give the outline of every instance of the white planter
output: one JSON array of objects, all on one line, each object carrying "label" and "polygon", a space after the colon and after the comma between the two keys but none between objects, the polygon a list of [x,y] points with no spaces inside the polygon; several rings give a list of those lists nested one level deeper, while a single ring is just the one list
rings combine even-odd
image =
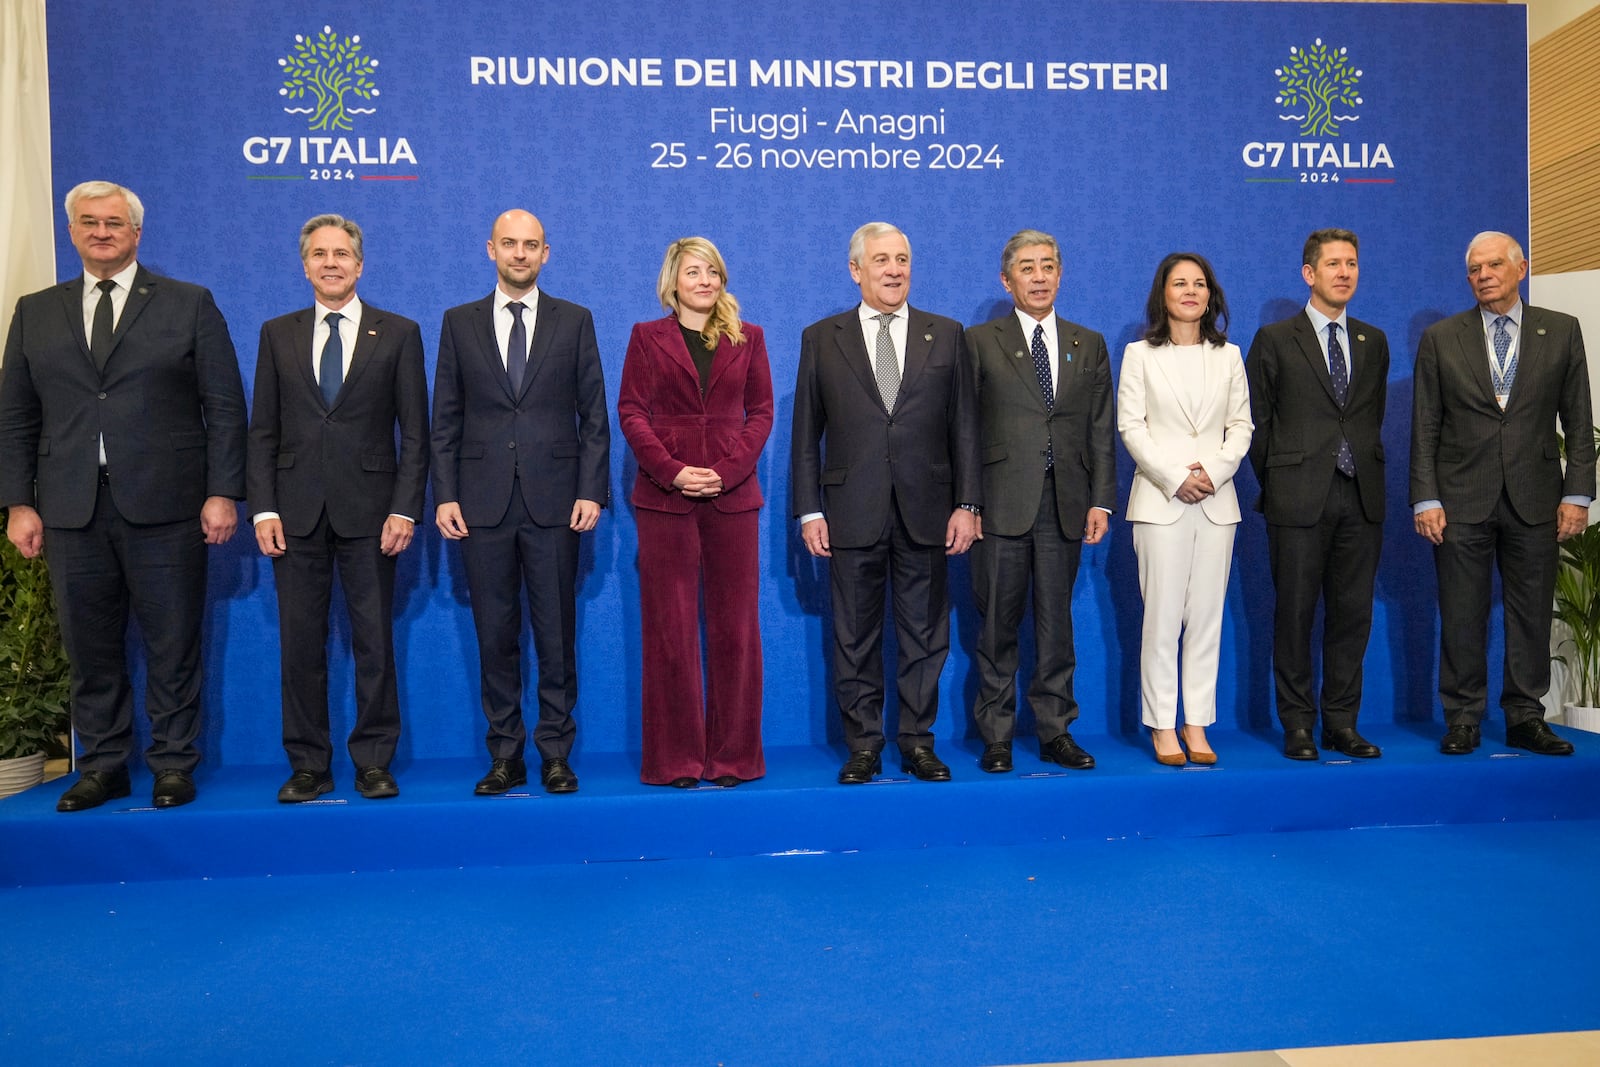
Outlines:
[{"label": "white planter", "polygon": [[0,760],[0,797],[6,797],[23,791],[41,783],[43,779],[45,756],[42,752],[31,755],[10,759]]},{"label": "white planter", "polygon": [[1568,726],[1589,732],[1600,733],[1600,708],[1588,707],[1570,704],[1565,704],[1563,710],[1563,723]]}]

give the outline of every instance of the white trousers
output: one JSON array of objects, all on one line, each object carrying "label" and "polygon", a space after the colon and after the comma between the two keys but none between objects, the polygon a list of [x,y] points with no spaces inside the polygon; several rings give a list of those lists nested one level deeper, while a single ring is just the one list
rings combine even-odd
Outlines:
[{"label": "white trousers", "polygon": [[1168,525],[1134,522],[1133,535],[1144,607],[1140,662],[1143,724],[1154,729],[1175,729],[1180,679],[1179,659],[1181,638],[1181,681],[1185,723],[1208,727],[1216,720],[1216,693],[1223,611],[1230,570],[1236,524],[1214,525],[1200,505],[1190,505],[1176,522]]}]

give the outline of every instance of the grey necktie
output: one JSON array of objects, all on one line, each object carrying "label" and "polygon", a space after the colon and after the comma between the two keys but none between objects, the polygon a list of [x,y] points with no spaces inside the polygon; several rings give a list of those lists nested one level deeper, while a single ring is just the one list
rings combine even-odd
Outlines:
[{"label": "grey necktie", "polygon": [[108,278],[97,283],[97,287],[102,293],[94,311],[91,327],[90,352],[98,368],[103,370],[108,360],[112,346],[113,326],[113,304],[111,295],[116,283]]},{"label": "grey necktie", "polygon": [[[1345,356],[1339,340],[1339,326],[1335,321],[1328,324],[1328,354],[1330,378],[1336,402],[1342,407],[1347,403],[1349,382]],[[1342,432],[1336,462],[1337,470],[1349,477],[1355,477],[1355,467],[1351,450],[1347,439]]]},{"label": "grey necktie", "polygon": [[513,322],[509,336],[506,363],[506,370],[513,394],[519,393],[527,361],[528,347],[526,328],[522,318],[522,312],[527,308],[520,300],[506,304],[513,315]]},{"label": "grey necktie", "polygon": [[342,385],[343,369],[343,353],[339,325],[344,316],[336,312],[331,312],[324,318],[330,331],[321,354],[319,368],[320,388],[326,406],[331,409]]},{"label": "grey necktie", "polygon": [[901,374],[890,330],[890,324],[895,316],[891,313],[883,313],[872,316],[881,324],[875,343],[875,378],[886,410],[893,412],[901,379]]}]

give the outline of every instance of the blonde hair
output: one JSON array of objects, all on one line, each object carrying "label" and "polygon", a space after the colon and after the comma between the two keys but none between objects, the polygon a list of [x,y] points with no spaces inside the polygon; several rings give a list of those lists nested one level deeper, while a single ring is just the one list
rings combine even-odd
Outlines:
[{"label": "blonde hair", "polygon": [[719,274],[724,285],[699,335],[714,349],[724,335],[735,345],[744,344],[745,338],[739,314],[739,303],[728,289],[729,279],[723,258],[715,246],[706,238],[691,235],[672,242],[667,248],[657,282],[657,294],[663,308],[676,315],[681,312],[675,287],[682,259],[688,254],[708,262]]}]

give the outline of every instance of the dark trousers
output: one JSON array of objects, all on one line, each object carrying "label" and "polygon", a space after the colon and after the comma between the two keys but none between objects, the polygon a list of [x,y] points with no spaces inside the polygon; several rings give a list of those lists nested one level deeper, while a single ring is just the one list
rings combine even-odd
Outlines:
[{"label": "dark trousers", "polygon": [[1371,628],[1374,584],[1382,541],[1382,524],[1366,520],[1355,479],[1336,474],[1329,488],[1322,516],[1315,525],[1300,527],[1268,524],[1270,563],[1276,593],[1273,660],[1277,707],[1284,730],[1314,729],[1319,715],[1314,683],[1312,640],[1319,598],[1323,605],[1322,683],[1320,705],[1324,728],[1354,728],[1362,701],[1363,663]]},{"label": "dark trousers", "polygon": [[883,633],[886,587],[891,590],[897,643],[898,747],[904,752],[915,747],[933,746],[932,731],[938,708],[938,682],[950,646],[946,558],[943,546],[925,546],[914,543],[894,506],[889,524],[877,543],[864,548],[833,548],[830,572],[834,643],[835,692],[842,718],[844,738],[850,751],[881,751],[885,745],[883,714],[885,691]]},{"label": "dark trousers", "polygon": [[971,548],[975,600],[983,619],[977,653],[979,685],[973,714],[985,744],[1012,741],[1016,715],[1016,678],[1019,664],[1018,635],[1030,588],[1033,592],[1034,632],[1037,660],[1028,695],[1041,744],[1061,735],[1079,715],[1073,692],[1075,661],[1071,605],[1082,542],[1065,537],[1057,513],[1053,471],[1046,475],[1037,516],[1029,532],[1014,538],[988,533]]},{"label": "dark trousers", "polygon": [[[759,510],[723,513],[710,502],[700,502],[687,515],[637,508],[642,645],[642,782],[664,785],[680,777],[712,779],[728,774],[747,781],[765,775],[761,733],[763,669],[759,609]],[[702,657],[701,621],[703,590],[705,639]]]},{"label": "dark trousers", "polygon": [[145,755],[149,770],[192,772],[199,762],[201,669],[200,636],[205,599],[207,561],[199,516],[168,524],[139,525],[126,522],[113,505],[109,490],[102,484],[90,524],[80,529],[48,528],[45,543],[65,651],[69,659],[73,723],[81,749],[79,765],[85,771],[112,771],[126,765],[133,751],[133,700],[125,654],[130,608],[142,635],[146,664],[146,711],[151,725],[151,744]]},{"label": "dark trousers", "polygon": [[356,716],[347,744],[351,760],[357,768],[390,766],[401,731],[392,628],[395,558],[383,555],[380,536],[345,538],[335,533],[324,512],[311,532],[304,537],[286,536],[286,553],[274,559],[273,568],[279,606],[282,687],[283,744],[293,771],[327,772],[332,758],[328,694],[328,655],[329,613],[334,571],[336,566],[349,613],[355,676]]},{"label": "dark trousers", "polygon": [[575,656],[575,597],[579,535],[566,526],[541,527],[528,514],[519,485],[514,484],[510,507],[499,525],[473,527],[461,543],[480,655],[481,702],[488,724],[486,743],[492,759],[523,759],[527,737],[521,709],[523,684],[521,671],[522,591],[526,590],[538,673],[538,718],[533,740],[541,759],[569,758],[575,735],[573,713],[578,698]]},{"label": "dark trousers", "polygon": [[1505,633],[1504,676],[1501,703],[1508,727],[1543,718],[1542,699],[1549,689],[1552,607],[1558,560],[1555,517],[1533,525],[1522,522],[1504,492],[1486,522],[1470,524],[1447,520],[1443,544],[1434,547],[1441,618],[1440,694],[1447,725],[1475,725],[1484,719],[1487,700],[1487,621],[1490,608],[1493,569],[1497,567],[1501,578]]}]

